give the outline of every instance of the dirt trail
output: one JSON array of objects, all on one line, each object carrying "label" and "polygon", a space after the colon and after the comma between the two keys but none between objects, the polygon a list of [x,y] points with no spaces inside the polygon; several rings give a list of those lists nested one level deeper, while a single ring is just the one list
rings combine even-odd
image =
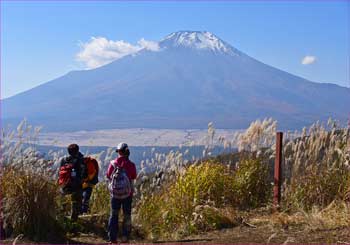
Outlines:
[{"label": "dirt trail", "polygon": [[[350,244],[350,229],[349,227],[330,230],[320,230],[311,232],[295,228],[287,230],[277,230],[268,226],[262,226],[255,228],[241,226],[239,227],[208,232],[189,237],[179,240],[161,240],[155,241],[139,239],[133,239],[129,242],[132,244],[143,244],[148,243],[165,244],[174,243],[179,244],[183,243],[194,244],[239,244],[287,244],[311,243],[322,244]],[[69,239],[66,244],[108,244],[106,238],[98,236],[92,233],[88,234],[80,233]],[[16,244],[29,244],[34,243],[27,240],[18,240]],[[12,244],[14,239],[8,239],[10,240],[1,241],[2,244]]]},{"label": "dirt trail", "polygon": [[[273,244],[304,243],[350,244],[350,227],[347,227],[330,230],[319,230],[311,231],[304,228],[306,227],[293,227],[285,229],[277,229],[269,225],[260,225],[255,228],[242,225],[237,227],[207,232],[192,236],[187,237],[180,240],[159,240],[155,241],[139,239],[133,239],[129,242],[133,244],[148,243],[191,243],[204,244],[251,243],[267,244],[269,243]],[[89,234],[81,234],[78,236],[71,239],[77,243],[98,244],[107,243],[105,239]]]},{"label": "dirt trail", "polygon": [[[251,244],[288,244],[305,243],[350,244],[350,227],[341,227],[334,229],[317,229],[304,223],[300,224],[287,225],[277,224],[272,225],[269,221],[272,216],[260,216],[259,218],[255,217],[247,220],[232,228],[223,229],[214,231],[205,232],[196,235],[190,236],[177,240],[151,240],[143,239],[141,235],[134,229],[130,244],[159,243],[157,244],[172,243],[221,244],[236,244],[240,243]],[[107,235],[104,227],[97,225],[97,218],[102,218],[94,215],[90,215],[81,219],[79,223],[84,226],[85,231],[73,233],[69,235],[66,244],[107,244]],[[16,244],[29,244],[34,242],[19,239]],[[10,239],[0,242],[3,244],[12,244],[14,239]]]}]

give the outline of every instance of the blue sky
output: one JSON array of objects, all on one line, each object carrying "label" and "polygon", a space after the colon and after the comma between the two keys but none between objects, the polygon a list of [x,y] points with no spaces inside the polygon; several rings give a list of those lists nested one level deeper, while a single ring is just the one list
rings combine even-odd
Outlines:
[{"label": "blue sky", "polygon": [[[5,98],[51,80],[73,70],[86,69],[87,63],[76,57],[92,41],[91,37],[101,37],[105,42],[123,40],[125,45],[139,46],[138,41],[143,38],[148,41],[157,41],[172,32],[180,30],[205,30],[213,33],[236,48],[265,63],[316,82],[330,82],[349,87],[349,1],[299,1],[295,2],[279,1],[250,1],[246,2],[230,1],[219,2],[215,1],[171,2],[76,2],[19,2],[1,1],[1,97]],[[307,56],[306,63],[302,65],[302,60]]]}]

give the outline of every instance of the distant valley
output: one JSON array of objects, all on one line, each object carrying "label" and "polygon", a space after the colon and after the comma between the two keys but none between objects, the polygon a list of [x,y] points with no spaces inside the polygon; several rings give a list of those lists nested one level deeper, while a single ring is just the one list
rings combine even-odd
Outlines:
[{"label": "distant valley", "polygon": [[[82,146],[100,146],[115,147],[120,142],[127,142],[130,146],[153,147],[151,146],[160,147],[177,147],[181,145],[185,146],[194,145],[206,145],[207,139],[207,130],[194,129],[190,130],[162,129],[143,129],[140,128],[136,129],[126,129],[104,130],[90,131],[64,132],[41,133],[39,136],[38,141],[40,145],[55,146],[65,147],[74,142]],[[232,140],[233,136],[237,130],[216,129],[215,138],[215,142],[221,136],[228,140]]]}]

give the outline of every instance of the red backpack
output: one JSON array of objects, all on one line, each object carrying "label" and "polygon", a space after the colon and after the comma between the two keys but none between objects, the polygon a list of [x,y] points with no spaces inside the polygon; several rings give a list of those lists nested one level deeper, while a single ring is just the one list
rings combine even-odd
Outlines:
[{"label": "red backpack", "polygon": [[59,168],[59,174],[58,183],[60,187],[63,194],[71,194],[76,186],[75,176],[76,178],[76,172],[73,164],[68,162]]},{"label": "red backpack", "polygon": [[58,184],[62,187],[69,185],[72,180],[71,177],[73,166],[73,164],[67,164],[62,166],[61,166],[59,171],[59,175]]}]

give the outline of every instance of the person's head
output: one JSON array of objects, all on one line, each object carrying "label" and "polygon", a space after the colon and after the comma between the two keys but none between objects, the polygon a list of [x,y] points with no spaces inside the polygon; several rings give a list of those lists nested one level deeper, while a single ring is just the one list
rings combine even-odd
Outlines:
[{"label": "person's head", "polygon": [[130,153],[129,149],[127,144],[122,142],[123,143],[119,143],[117,147],[116,151],[119,155],[129,157]]},{"label": "person's head", "polygon": [[67,149],[69,154],[69,155],[74,156],[78,155],[79,151],[79,146],[76,144],[70,144]]}]

